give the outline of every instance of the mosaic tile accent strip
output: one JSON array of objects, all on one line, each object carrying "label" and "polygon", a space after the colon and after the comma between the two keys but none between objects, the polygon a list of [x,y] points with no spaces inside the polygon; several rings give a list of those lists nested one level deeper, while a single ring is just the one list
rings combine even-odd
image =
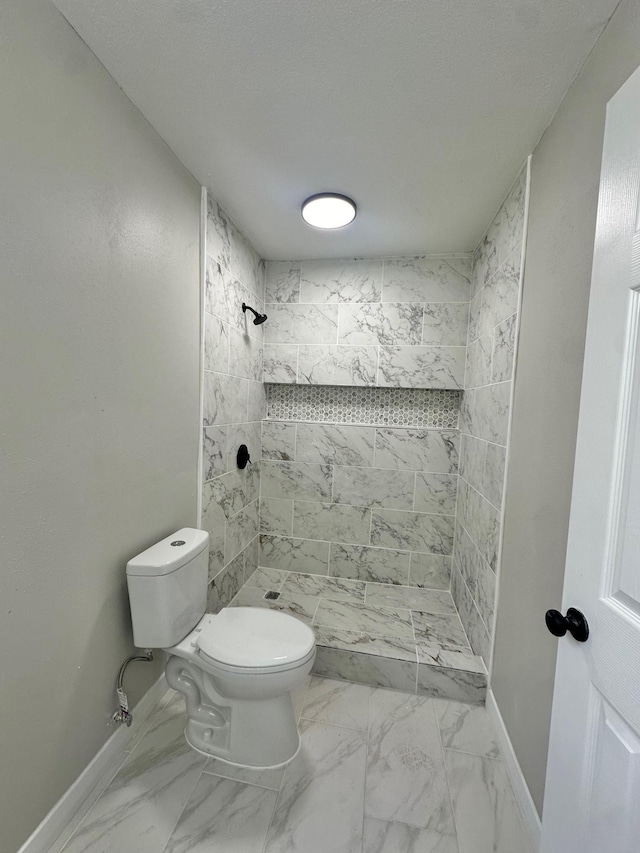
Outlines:
[{"label": "mosaic tile accent strip", "polygon": [[453,390],[290,385],[266,384],[267,418],[273,420],[388,426],[457,429],[461,392]]}]

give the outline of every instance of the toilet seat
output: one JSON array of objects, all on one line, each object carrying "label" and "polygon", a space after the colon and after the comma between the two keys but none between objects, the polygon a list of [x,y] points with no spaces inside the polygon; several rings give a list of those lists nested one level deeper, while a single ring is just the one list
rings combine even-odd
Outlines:
[{"label": "toilet seat", "polygon": [[197,651],[207,671],[216,671],[219,673],[224,673],[248,676],[262,676],[273,674],[288,672],[292,670],[304,667],[315,655],[315,648],[311,652],[302,659],[292,662],[288,664],[258,667],[241,667],[234,665],[228,665],[208,656],[200,650]]},{"label": "toilet seat", "polygon": [[233,607],[222,609],[199,633],[196,643],[199,654],[207,661],[226,671],[237,671],[262,673],[286,671],[305,664],[315,654],[315,635],[310,627],[290,615],[266,608]]}]

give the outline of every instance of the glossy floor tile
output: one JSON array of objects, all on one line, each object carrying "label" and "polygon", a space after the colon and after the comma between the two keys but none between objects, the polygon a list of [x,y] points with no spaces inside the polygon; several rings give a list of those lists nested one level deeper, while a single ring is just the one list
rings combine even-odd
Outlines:
[{"label": "glossy floor tile", "polygon": [[212,775],[202,774],[185,808],[165,849],[165,853],[208,853],[213,850],[232,850],[238,853],[262,853],[264,842],[278,795],[276,791]]},{"label": "glossy floor tile", "polygon": [[513,793],[504,766],[501,761],[446,749],[445,759],[455,817],[460,853],[512,853],[521,849],[523,834],[522,824]]},{"label": "glossy floor tile", "polygon": [[89,811],[64,848],[64,853],[108,853],[112,851],[136,851],[140,853],[155,853],[164,849],[184,808],[191,796],[207,760],[188,746],[184,737],[185,715],[183,703],[178,699],[157,713],[153,723],[105,791]]},{"label": "glossy floor tile", "polygon": [[233,768],[213,759],[207,760],[187,747],[182,733],[186,719],[182,698],[176,694],[158,707],[144,734],[116,776],[62,848],[63,853],[140,853],[404,853],[532,853],[485,708],[312,676],[294,694],[302,742],[300,753],[285,769],[261,771]]},{"label": "glossy floor tile", "polygon": [[372,692],[369,707],[369,741],[366,786],[365,812],[367,816],[432,830],[444,835],[454,835],[455,830],[437,721],[432,700],[425,698],[379,689]]},{"label": "glossy floor tile", "polygon": [[450,592],[445,590],[376,583],[323,575],[258,568],[233,600],[231,606],[259,606],[280,610],[311,624],[316,634],[317,650],[314,672],[318,675],[415,693],[431,697],[478,703],[485,702],[487,675],[482,658],[473,654]]}]

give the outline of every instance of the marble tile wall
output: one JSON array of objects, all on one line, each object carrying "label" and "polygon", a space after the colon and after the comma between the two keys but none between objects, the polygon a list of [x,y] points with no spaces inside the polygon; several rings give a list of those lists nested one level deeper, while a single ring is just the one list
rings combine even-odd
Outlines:
[{"label": "marble tile wall", "polygon": [[449,589],[450,581],[458,472],[459,435],[457,429],[394,428],[370,426],[265,420],[262,426],[261,494],[260,503],[260,565],[267,568],[437,589]]},{"label": "marble tile wall", "polygon": [[289,262],[266,262],[266,310],[270,321],[265,325],[264,378],[267,383],[454,389],[463,388],[471,279],[471,257],[462,255],[445,257],[418,257],[382,260],[359,259]]},{"label": "marble tile wall", "polygon": [[513,378],[524,228],[527,170],[525,166],[474,254],[465,375],[465,389],[462,395],[460,418],[460,465],[452,583],[452,593],[474,652],[482,656],[488,666],[490,661],[499,554],[502,496],[508,436],[509,405]]},{"label": "marble tile wall", "polygon": [[[209,611],[216,612],[230,601],[258,565],[261,438],[261,421],[265,414],[265,397],[262,375],[264,325],[253,326],[251,314],[243,314],[241,307],[244,301],[261,313],[264,309],[264,264],[254,249],[213,198],[209,194],[207,208],[206,239],[206,266],[204,304],[204,377],[202,496],[201,527],[210,533],[209,590]],[[236,465],[237,448],[243,443],[248,446],[253,463],[241,472]]]}]

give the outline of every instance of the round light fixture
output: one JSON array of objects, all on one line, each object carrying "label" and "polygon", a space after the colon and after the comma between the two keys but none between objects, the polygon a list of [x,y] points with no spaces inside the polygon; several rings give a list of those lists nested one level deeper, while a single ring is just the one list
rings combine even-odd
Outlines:
[{"label": "round light fixture", "polygon": [[334,193],[320,193],[307,198],[302,205],[302,216],[306,223],[314,227],[324,229],[336,229],[346,226],[354,220],[356,215],[356,205],[353,200],[343,195]]}]

